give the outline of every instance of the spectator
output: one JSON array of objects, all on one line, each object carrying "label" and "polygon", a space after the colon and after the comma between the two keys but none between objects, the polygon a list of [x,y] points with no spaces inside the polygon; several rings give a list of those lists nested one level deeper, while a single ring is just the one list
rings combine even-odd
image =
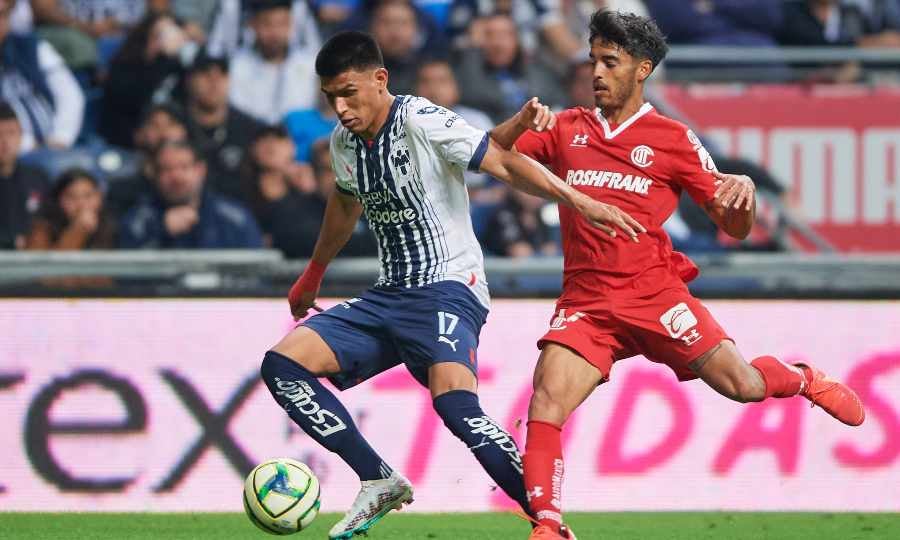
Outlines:
[{"label": "spectator", "polygon": [[30,228],[32,219],[39,208],[43,195],[48,190],[49,181],[42,171],[26,166],[18,161],[22,142],[22,129],[14,111],[9,104],[0,101],[0,249],[4,250],[24,248],[26,234]]},{"label": "spectator", "polygon": [[428,99],[438,105],[454,111],[465,119],[468,123],[477,128],[487,131],[493,128],[494,124],[486,113],[477,109],[460,104],[460,91],[456,77],[449,63],[444,60],[432,60],[424,62],[419,68],[416,81],[415,94]]},{"label": "spectator", "polygon": [[155,182],[156,192],[153,196],[144,198],[124,216],[120,231],[120,246],[124,248],[175,248],[179,249],[202,248],[216,249],[231,248],[258,248],[263,245],[258,225],[248,210],[238,203],[204,188],[206,167],[199,152],[187,143],[179,142],[167,142],[162,144],[154,156]]},{"label": "spectator", "polygon": [[419,14],[409,0],[381,0],[374,6],[369,30],[379,45],[383,54],[385,66],[390,75],[388,83],[392,93],[396,95],[407,95],[413,93],[418,65],[424,57],[433,57],[442,55],[444,51],[433,48],[427,48],[424,36],[419,25]]},{"label": "spectator", "polygon": [[776,46],[775,35],[782,21],[782,8],[783,0],[758,0],[751,2],[744,0],[643,0],[651,14],[672,44],[730,45],[737,46]]},{"label": "spectator", "polygon": [[312,159],[311,155],[313,142],[324,136],[328,136],[337,124],[337,117],[333,109],[327,103],[323,95],[319,95],[318,107],[310,109],[303,109],[290,112],[284,119],[284,124],[296,147],[296,161],[308,165]]},{"label": "spectator", "polygon": [[139,163],[139,170],[134,177],[113,179],[110,184],[106,202],[107,207],[115,216],[121,216],[138,202],[142,197],[151,195],[154,189],[152,180],[154,176],[152,155],[163,142],[184,142],[188,140],[188,126],[181,109],[172,104],[162,103],[150,107],[144,114],[143,119],[134,136]]},{"label": "spectator", "polygon": [[865,34],[857,40],[857,45],[864,47],[890,47],[895,48],[900,47],[900,0],[850,0],[857,4],[863,16],[866,27]]},{"label": "spectator", "polygon": [[[445,34],[436,22],[422,7],[427,4],[429,0],[405,0],[401,3],[407,4],[415,16],[414,48],[432,58],[444,58],[448,52],[448,42]],[[341,30],[354,30],[374,32],[373,28],[376,11],[380,10],[384,5],[397,3],[397,0],[359,0],[353,2],[354,6],[353,14],[342,26]],[[399,24],[399,10],[392,10],[381,26],[391,26],[380,33],[393,33],[397,37],[406,41],[410,40],[408,24]],[[388,42],[388,48],[393,45]]]},{"label": "spectator", "polygon": [[85,101],[79,85],[58,54],[51,45],[38,39],[34,34],[9,34],[12,0],[0,0],[0,99],[9,103],[16,112],[22,129],[21,151],[26,152],[38,147],[68,148],[75,142],[82,125]]},{"label": "spectator", "polygon": [[270,127],[260,132],[250,148],[249,165],[245,175],[245,188],[250,206],[258,220],[265,235],[266,244],[281,251],[289,258],[305,258],[311,255],[323,214],[317,196],[303,193],[294,187],[283,169],[284,162],[291,161],[292,141],[283,127]]},{"label": "spectator", "polygon": [[[312,161],[316,182],[317,189],[313,195],[318,201],[319,207],[317,215],[319,222],[324,218],[325,206],[336,186],[329,148],[329,138],[322,138],[313,143],[312,154]],[[374,257],[378,255],[378,249],[375,239],[363,215],[357,223],[348,241],[340,252],[340,256],[351,257]]]},{"label": "spectator", "polygon": [[568,97],[568,107],[581,107],[591,109],[596,107],[593,85],[594,75],[594,68],[592,62],[588,61],[571,64],[566,84]]},{"label": "spectator", "polygon": [[122,35],[130,28],[135,26],[143,18],[148,7],[160,3],[159,1],[129,0],[31,0],[35,23],[40,26],[40,35],[58,49],[68,65],[74,69],[79,69],[105,63],[103,59],[109,58],[121,42]]},{"label": "spectator", "polygon": [[182,72],[182,58],[191,56],[194,46],[172,16],[167,14],[150,14],[128,35],[122,47],[111,62],[110,73],[104,90],[103,107],[99,131],[110,144],[131,148],[133,143],[133,136],[142,112],[151,102],[161,100],[160,94],[167,88],[175,84]]},{"label": "spectator", "polygon": [[182,23],[182,28],[193,41],[203,44],[207,43],[209,35],[216,21],[217,16],[221,13],[223,0],[174,0],[169,7],[173,16]]},{"label": "spectator", "polygon": [[208,167],[209,185],[220,193],[233,198],[241,198],[240,166],[246,149],[263,124],[229,104],[230,81],[228,60],[212,57],[201,51],[192,65],[186,79],[186,106],[189,135],[192,142],[201,152]]},{"label": "spectator", "polygon": [[[217,4],[207,45],[212,55],[231,57],[242,47],[252,45],[255,40],[253,28],[246,23],[248,10],[252,15],[253,7],[252,3],[259,0],[203,0],[207,2],[213,1]],[[321,39],[317,22],[309,0],[290,0],[291,20],[291,28],[289,44],[292,48],[298,48],[313,53],[321,47]],[[249,5],[251,10],[241,8]],[[185,2],[191,4],[195,2]]]},{"label": "spectator", "polygon": [[284,127],[279,126],[264,130],[267,136],[257,139],[255,145],[257,152],[255,159],[264,170],[277,171],[295,189],[302,193],[309,193],[315,191],[315,181],[312,168],[309,164],[302,164],[295,161],[296,148]]},{"label": "spectator", "polygon": [[585,47],[568,28],[563,18],[560,8],[560,0],[454,0],[450,9],[448,30],[455,48],[481,47],[484,37],[484,23],[489,15],[500,13],[508,15],[515,23],[523,47],[530,55],[538,52],[542,44],[546,45],[553,59],[567,63],[576,57]]},{"label": "spectator", "polygon": [[312,51],[291,46],[292,20],[290,0],[254,0],[251,4],[252,15],[251,24],[255,37],[254,42],[236,53],[231,63],[232,82],[230,96],[232,104],[260,120],[269,124],[279,123],[289,111],[314,107],[318,90],[314,67],[314,55]]},{"label": "spectator", "polygon": [[463,104],[485,111],[495,123],[504,121],[519,111],[523,103],[532,96],[540,96],[545,104],[555,108],[565,103],[565,96],[558,84],[556,75],[539,62],[531,61],[519,43],[515,25],[510,17],[502,14],[487,16],[484,22],[484,41],[481,48],[465,51],[458,66],[457,73],[460,83]]},{"label": "spectator", "polygon": [[104,210],[103,195],[99,181],[86,171],[79,169],[69,169],[55,183],[41,212],[34,222],[27,243],[28,249],[41,250],[62,250],[111,249],[115,247],[116,226],[114,219]]},{"label": "spectator", "polygon": [[[304,193],[296,189],[277,161],[272,159],[272,154],[291,155],[283,148],[290,144],[290,139],[283,127],[271,127],[261,131],[252,145],[244,177],[248,200],[266,236],[266,243],[281,251],[289,258],[309,258],[317,240],[317,234],[323,218],[327,199],[334,187],[334,177],[331,169],[327,138],[319,139],[314,146],[319,149],[317,153],[311,154],[315,157],[316,185],[310,193]],[[362,242],[355,232],[342,254],[357,253]],[[371,255],[375,251],[369,250],[366,254]]]},{"label": "spectator", "polygon": [[482,240],[485,249],[496,255],[518,258],[538,255],[551,256],[559,254],[558,236],[559,218],[555,206],[538,197],[514,189],[507,191],[507,197],[490,218]]},{"label": "spectator", "polygon": [[818,46],[837,45],[875,47],[900,47],[900,3],[896,0],[795,0],[789,0],[785,5],[785,19],[779,35],[780,43],[787,45],[805,45]]},{"label": "spectator", "polygon": [[[433,60],[426,62],[420,66],[416,81],[415,94],[425,98],[458,114],[474,127],[487,131],[491,130],[495,126],[490,118],[482,111],[459,104],[460,94],[457,81],[450,65],[445,60]],[[466,182],[475,203],[483,194],[480,190],[487,189],[488,184],[503,184],[496,181],[492,182],[489,176],[479,172],[467,171],[465,174]],[[473,190],[479,190],[478,194]]]}]

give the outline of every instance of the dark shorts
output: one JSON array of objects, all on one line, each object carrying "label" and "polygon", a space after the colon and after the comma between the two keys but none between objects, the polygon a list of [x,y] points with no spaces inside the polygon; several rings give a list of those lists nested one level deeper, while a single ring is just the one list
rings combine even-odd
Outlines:
[{"label": "dark shorts", "polygon": [[463,284],[451,281],[443,282],[412,288],[378,287],[370,289],[357,298],[350,299],[308,319],[302,324],[317,333],[333,351],[341,367],[341,373],[329,378],[337,388],[344,390],[402,363],[421,384],[428,386],[428,369],[438,362],[454,362],[463,364],[477,376],[477,350],[480,331],[489,312]]}]

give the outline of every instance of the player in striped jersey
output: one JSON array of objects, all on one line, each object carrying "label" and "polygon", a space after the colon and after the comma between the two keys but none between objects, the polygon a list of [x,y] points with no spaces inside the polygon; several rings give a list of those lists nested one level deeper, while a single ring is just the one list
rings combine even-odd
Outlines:
[{"label": "player in striped jersey", "polygon": [[[376,285],[359,296],[306,320],[264,356],[261,373],[274,398],[307,434],[343,459],[359,476],[363,487],[348,513],[331,530],[330,539],[345,539],[364,532],[386,513],[412,500],[412,485],[389,467],[367,443],[338,399],[318,381],[327,376],[341,391],[402,362],[419,382],[430,389],[434,408],[450,431],[465,443],[495,482],[528,512],[520,454],[513,438],[481,410],[477,395],[477,339],[490,307],[481,251],[472,229],[463,174],[466,168],[485,172],[516,187],[572,207],[588,220],[614,236],[613,226],[635,239],[641,226],[620,210],[583,195],[529,159],[497,147],[486,133],[469,126],[463,118],[420,97],[393,96],[387,91],[388,74],[375,41],[365,33],[347,32],[334,35],[321,49],[315,63],[323,91],[341,121],[331,137],[331,152],[338,190],[330,197],[313,257],[288,296],[294,317],[303,319],[315,301],[326,266],[341,249],[363,212],[378,241],[381,270]],[[545,128],[553,115],[534,100],[519,115],[523,123]]]}]

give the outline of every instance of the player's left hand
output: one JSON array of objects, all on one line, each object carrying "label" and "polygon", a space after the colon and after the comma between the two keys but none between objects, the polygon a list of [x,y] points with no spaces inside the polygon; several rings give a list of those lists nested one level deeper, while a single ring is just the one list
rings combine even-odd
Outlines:
[{"label": "player's left hand", "polygon": [[517,115],[517,121],[519,125],[526,129],[530,129],[539,132],[551,129],[556,125],[556,115],[550,110],[549,106],[541,104],[539,98],[533,97],[524,105]]},{"label": "player's left hand", "polygon": [[745,175],[740,175],[724,174],[715,170],[713,174],[717,179],[715,185],[718,186],[714,196],[717,203],[724,208],[743,209],[748,212],[752,209],[755,199],[755,185],[751,178]]},{"label": "player's left hand", "polygon": [[645,227],[627,213],[616,206],[590,199],[585,206],[579,208],[579,210],[585,218],[593,225],[606,233],[614,239],[617,235],[616,229],[622,230],[633,242],[639,242],[638,237],[638,233],[646,233]]}]

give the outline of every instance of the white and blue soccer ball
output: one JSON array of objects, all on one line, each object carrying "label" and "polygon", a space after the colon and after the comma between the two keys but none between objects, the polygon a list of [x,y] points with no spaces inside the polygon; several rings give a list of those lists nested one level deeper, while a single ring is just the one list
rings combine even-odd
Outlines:
[{"label": "white and blue soccer ball", "polygon": [[277,458],[265,461],[252,470],[245,480],[243,498],[244,508],[250,520],[260,529],[270,534],[281,535],[293,534],[307,528],[319,513],[321,492],[319,480],[307,465],[289,458]]}]

